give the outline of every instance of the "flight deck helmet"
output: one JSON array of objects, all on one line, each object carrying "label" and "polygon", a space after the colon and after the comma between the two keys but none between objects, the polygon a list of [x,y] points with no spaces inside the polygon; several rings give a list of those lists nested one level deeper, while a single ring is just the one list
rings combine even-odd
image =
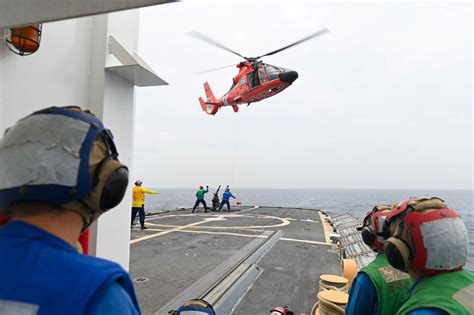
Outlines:
[{"label": "flight deck helmet", "polygon": [[367,214],[363,221],[363,224],[361,230],[361,235],[364,242],[367,245],[377,252],[383,252],[385,239],[383,237],[383,226],[385,219],[390,212],[392,206],[386,205],[377,205],[370,211]]},{"label": "flight deck helmet", "polygon": [[409,199],[398,204],[386,218],[384,226],[385,234],[391,236],[385,241],[384,251],[390,264],[395,268],[406,272],[410,270],[421,272],[428,275],[433,275],[450,271],[460,270],[466,263],[468,251],[468,236],[466,228],[459,214],[453,209],[448,207],[442,199],[435,197],[425,198]]},{"label": "flight deck helmet", "polygon": [[27,202],[37,202],[54,205],[60,208],[78,212],[84,220],[84,230],[103,213],[118,205],[126,192],[128,181],[128,168],[119,162],[117,150],[111,132],[105,128],[102,122],[89,111],[85,111],[75,105],[67,107],[51,107],[36,112],[18,121],[15,125],[8,129],[0,143],[0,204],[0,210],[7,213],[17,205]]}]

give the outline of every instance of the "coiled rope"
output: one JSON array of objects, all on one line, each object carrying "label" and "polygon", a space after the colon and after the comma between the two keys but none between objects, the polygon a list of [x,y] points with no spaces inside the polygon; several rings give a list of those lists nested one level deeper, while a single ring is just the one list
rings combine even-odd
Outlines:
[{"label": "coiled rope", "polygon": [[321,275],[320,278],[319,286],[319,291],[322,292],[328,290],[333,290],[347,293],[348,292],[349,284],[348,286],[349,280],[343,277],[335,275]]},{"label": "coiled rope", "polygon": [[343,277],[338,276],[334,275],[321,275],[320,278],[319,285],[318,302],[312,307],[311,315],[317,314],[324,315],[336,315],[345,314],[345,307],[348,301],[348,296],[349,280]]},{"label": "coiled rope", "polygon": [[319,315],[336,315],[345,314],[345,307],[348,301],[348,294],[346,293],[334,290],[329,290],[318,293],[318,299]]}]

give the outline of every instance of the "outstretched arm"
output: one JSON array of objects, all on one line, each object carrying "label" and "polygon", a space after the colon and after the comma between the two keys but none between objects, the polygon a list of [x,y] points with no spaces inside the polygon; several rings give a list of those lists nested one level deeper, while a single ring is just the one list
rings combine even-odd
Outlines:
[{"label": "outstretched arm", "polygon": [[207,187],[206,185],[206,191],[205,189],[204,193],[208,193],[209,189],[208,185]]},{"label": "outstretched arm", "polygon": [[231,193],[230,192],[230,196],[235,199],[236,197]]},{"label": "outstretched arm", "polygon": [[148,189],[143,188],[143,192],[147,194],[158,194],[158,192]]}]

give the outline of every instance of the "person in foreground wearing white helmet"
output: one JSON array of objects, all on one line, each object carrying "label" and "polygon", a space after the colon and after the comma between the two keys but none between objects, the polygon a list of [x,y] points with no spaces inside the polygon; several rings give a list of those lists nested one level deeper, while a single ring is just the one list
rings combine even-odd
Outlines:
[{"label": "person in foreground wearing white helmet", "polygon": [[142,187],[143,181],[139,179],[135,181],[135,186],[132,191],[132,197],[133,201],[132,204],[132,208],[131,227],[135,220],[137,212],[139,213],[139,219],[142,230],[147,228],[145,225],[145,213],[144,206],[145,194],[158,194],[158,192]]},{"label": "person in foreground wearing white helmet", "polygon": [[397,205],[386,218],[384,226],[384,235],[390,235],[384,245],[384,251],[390,264],[395,268],[409,273],[415,284],[409,289],[410,296],[400,308],[396,314],[409,315],[474,314],[474,274],[463,269],[467,259],[469,242],[466,227],[456,211],[448,207],[442,199],[436,197],[428,198],[409,199]]},{"label": "person in foreground wearing white helmet", "polygon": [[377,253],[376,259],[360,270],[351,287],[348,304],[345,309],[347,315],[362,315],[381,314],[383,315],[394,314],[408,296],[408,289],[412,284],[410,277],[407,273],[401,272],[390,266],[383,251],[385,239],[381,236],[384,220],[390,212],[392,206],[384,205],[378,205],[368,212],[363,222],[361,233],[364,243]]},{"label": "person in foreground wearing white helmet", "polygon": [[11,220],[0,232],[0,280],[0,314],[16,314],[141,314],[129,274],[117,264],[106,260],[79,254],[74,248],[81,232],[87,228],[103,213],[118,205],[126,192],[128,181],[128,168],[118,161],[118,154],[111,134],[94,115],[77,107],[53,107],[38,111],[22,119],[6,131],[0,143],[0,211],[11,216]]}]

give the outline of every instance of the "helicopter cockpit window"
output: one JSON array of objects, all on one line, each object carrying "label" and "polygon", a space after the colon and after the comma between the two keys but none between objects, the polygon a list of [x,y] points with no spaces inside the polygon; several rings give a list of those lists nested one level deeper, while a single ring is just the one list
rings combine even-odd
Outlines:
[{"label": "helicopter cockpit window", "polygon": [[266,68],[265,68],[269,78],[269,80],[273,80],[278,78],[280,70],[275,67],[271,66],[266,66]]},{"label": "helicopter cockpit window", "polygon": [[260,81],[263,83],[267,81],[267,78],[265,72],[263,68],[260,68],[258,72],[259,72]]},{"label": "helicopter cockpit window", "polygon": [[245,85],[247,83],[246,76],[242,77],[240,81],[240,85],[241,87]]}]

